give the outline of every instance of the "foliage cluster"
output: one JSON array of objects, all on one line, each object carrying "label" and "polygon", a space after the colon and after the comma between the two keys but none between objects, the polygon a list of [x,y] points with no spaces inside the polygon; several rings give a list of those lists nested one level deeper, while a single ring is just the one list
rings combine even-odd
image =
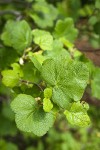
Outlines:
[{"label": "foliage cluster", "polygon": [[[78,49],[75,44],[76,39],[87,39],[93,48],[97,50],[100,46],[100,1],[98,0],[85,3],[80,0],[68,0],[56,1],[54,2],[50,0],[37,0],[13,1],[7,0],[3,1],[1,0],[0,3],[0,77],[0,135],[1,138],[0,143],[0,149],[3,150],[17,150],[17,146],[10,142],[9,141],[7,136],[16,137],[22,136],[23,141],[26,145],[23,144],[27,150],[40,150],[47,149],[48,144],[50,150],[55,149],[60,150],[77,150],[83,149],[88,150],[92,149],[99,150],[100,143],[98,138],[100,138],[100,131],[99,133],[100,125],[99,118],[100,116],[99,107],[87,103],[83,96],[87,93],[99,103],[100,97],[100,68],[97,66],[82,53]],[[33,139],[36,140],[37,146],[33,146],[30,141]],[[87,23],[80,25],[79,22],[85,18]],[[36,136],[44,136],[44,144],[42,138]],[[88,136],[91,137],[89,142]],[[57,130],[62,132],[57,132]]]}]

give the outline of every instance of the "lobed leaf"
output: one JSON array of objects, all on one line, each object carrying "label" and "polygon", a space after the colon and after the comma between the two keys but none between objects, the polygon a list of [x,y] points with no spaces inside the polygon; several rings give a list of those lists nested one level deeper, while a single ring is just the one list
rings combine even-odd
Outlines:
[{"label": "lobed leaf", "polygon": [[46,50],[52,50],[53,40],[53,39],[52,35],[48,32],[43,30],[36,29],[32,31],[32,33],[34,37],[34,39],[33,39],[35,43],[39,45],[41,48],[41,49]]},{"label": "lobed leaf", "polygon": [[13,21],[8,21],[6,24],[5,29],[1,36],[1,38],[3,41],[5,45],[10,46],[17,50],[18,52],[22,51],[26,48],[31,44],[32,40],[31,30],[28,24],[25,20],[21,20],[23,21],[15,21],[17,22]]},{"label": "lobed leaf", "polygon": [[36,3],[32,6],[33,10],[30,12],[29,13],[30,16],[34,21],[40,28],[52,27],[53,25],[54,20],[56,19],[58,15],[58,11],[52,4],[48,4],[48,3],[42,0],[43,1],[40,1]]},{"label": "lobed leaf", "polygon": [[55,28],[54,34],[56,38],[66,38],[64,39],[71,41],[69,42],[74,42],[74,41],[78,34],[78,30],[74,27],[74,24],[73,19],[69,18],[66,18],[64,21],[60,20],[57,21]]},{"label": "lobed leaf", "polygon": [[13,69],[14,70],[5,70],[1,72],[2,76],[3,76],[2,81],[3,84],[7,86],[12,88],[18,84],[20,78],[23,77],[23,73],[20,67],[17,63],[15,63],[11,65]]},{"label": "lobed leaf", "polygon": [[66,56],[61,56],[54,59],[49,59],[45,61],[44,62],[42,68],[41,74],[43,78],[47,83],[48,84],[53,88],[52,98],[53,102],[54,102],[60,106],[61,107],[66,108],[70,102],[75,101],[77,101],[81,99],[87,84],[89,79],[89,71],[87,66],[83,63],[78,61],[66,59]]},{"label": "lobed leaf", "polygon": [[72,105],[70,110],[69,111],[67,110],[63,113],[65,114],[67,119],[69,122],[70,123],[73,125],[79,126],[82,127],[88,126],[90,123],[90,119],[87,113],[87,104],[83,104],[79,102],[74,103],[76,102],[74,102]]},{"label": "lobed leaf", "polygon": [[46,133],[49,129],[53,125],[55,118],[52,112],[47,113],[43,111],[42,107],[39,107],[37,103],[33,97],[29,95],[24,94],[20,94],[12,101],[11,106],[12,109],[15,113],[15,120],[18,128],[23,131],[27,132],[31,132],[37,135],[37,136],[41,136],[45,134],[46,134]]}]

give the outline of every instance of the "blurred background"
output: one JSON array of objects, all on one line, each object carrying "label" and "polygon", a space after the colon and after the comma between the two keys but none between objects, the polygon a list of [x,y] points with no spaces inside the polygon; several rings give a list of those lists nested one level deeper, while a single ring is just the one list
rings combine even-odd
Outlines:
[{"label": "blurred background", "polygon": [[[24,133],[20,132],[17,128],[14,119],[14,114],[11,109],[9,104],[12,97],[11,90],[3,85],[1,81],[1,74],[0,77],[0,150],[100,150],[100,69],[96,75],[97,77],[96,83],[97,89],[96,91],[96,86],[92,96],[89,87],[84,94],[83,99],[90,104],[90,108],[88,112],[92,122],[91,126],[84,128],[80,128],[74,127],[67,123],[64,117],[59,115],[54,125],[54,127],[49,130],[47,134],[42,137],[38,137],[32,134]],[[3,31],[3,29],[7,20],[20,20],[25,19],[30,25],[32,29],[37,28],[48,30],[52,32],[56,21],[59,19],[63,19],[67,17],[73,18],[74,23],[79,32],[78,36],[74,43],[76,48],[82,52],[84,56],[84,60],[88,58],[92,61],[95,66],[100,67],[100,0],[0,0],[0,35]],[[3,44],[0,39],[0,72],[12,63],[13,63],[18,56],[16,52],[9,48],[9,51],[3,48]],[[99,91],[96,95],[97,90]],[[27,72],[27,67],[26,70]]]}]

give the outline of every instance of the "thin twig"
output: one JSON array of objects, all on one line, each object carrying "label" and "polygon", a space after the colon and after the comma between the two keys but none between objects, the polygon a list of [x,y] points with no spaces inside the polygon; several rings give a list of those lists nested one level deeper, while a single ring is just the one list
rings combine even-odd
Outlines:
[{"label": "thin twig", "polygon": [[37,46],[33,49],[32,50],[33,52],[37,51],[39,47],[40,46]]},{"label": "thin twig", "polygon": [[42,87],[38,84],[33,82],[24,80],[20,80],[20,82],[27,84],[31,84],[35,85],[42,91],[43,91]]},{"label": "thin twig", "polygon": [[100,52],[100,49],[89,49],[77,48],[81,51],[86,52],[94,52],[95,53],[96,52]]},{"label": "thin twig", "polygon": [[28,8],[31,8],[33,2],[29,2],[22,0],[0,0],[0,5],[5,5],[12,4],[20,7],[21,6]]},{"label": "thin twig", "polygon": [[17,3],[24,4],[28,4],[29,2],[18,0],[0,0],[0,4],[4,4]]},{"label": "thin twig", "polygon": [[20,12],[13,10],[2,10],[4,11],[0,11],[0,17],[2,15],[11,14],[16,16],[20,16]]}]

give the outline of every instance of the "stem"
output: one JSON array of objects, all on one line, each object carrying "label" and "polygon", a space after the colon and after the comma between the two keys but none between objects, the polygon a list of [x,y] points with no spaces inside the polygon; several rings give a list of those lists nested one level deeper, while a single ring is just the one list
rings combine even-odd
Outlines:
[{"label": "stem", "polygon": [[0,0],[0,4],[8,4],[15,3],[24,4],[25,5],[30,3],[28,2],[27,2],[19,0]]},{"label": "stem", "polygon": [[11,14],[16,16],[20,16],[20,13],[18,11],[12,10],[2,10],[4,11],[0,11],[0,17],[2,15]]},{"label": "stem", "polygon": [[27,84],[31,84],[35,85],[42,91],[43,91],[42,87],[38,84],[33,82],[24,80],[20,80],[20,82]]},{"label": "stem", "polygon": [[32,50],[33,52],[37,51],[39,47],[40,46],[37,46],[33,49]]},{"label": "stem", "polygon": [[32,3],[34,2],[28,2],[24,0],[0,0],[0,5],[5,5],[3,6],[8,5],[15,5],[16,7],[20,7],[20,6],[27,9],[32,7]]},{"label": "stem", "polygon": [[84,52],[94,52],[94,53],[96,52],[100,52],[100,49],[93,49],[95,50],[91,49],[83,49],[77,48],[80,50]]}]

